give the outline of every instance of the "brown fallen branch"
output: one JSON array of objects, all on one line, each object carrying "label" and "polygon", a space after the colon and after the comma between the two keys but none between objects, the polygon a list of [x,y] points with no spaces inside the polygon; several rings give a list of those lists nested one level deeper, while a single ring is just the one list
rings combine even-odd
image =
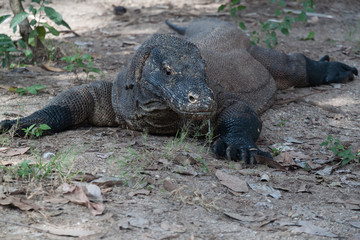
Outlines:
[{"label": "brown fallen branch", "polygon": [[65,34],[70,33],[71,33],[75,35],[76,37],[80,37],[81,35],[72,30],[62,30],[58,32]]}]

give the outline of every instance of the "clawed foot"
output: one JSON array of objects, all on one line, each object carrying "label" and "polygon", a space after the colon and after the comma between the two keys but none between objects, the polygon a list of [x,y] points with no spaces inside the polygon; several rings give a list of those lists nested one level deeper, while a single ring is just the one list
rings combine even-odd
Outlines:
[{"label": "clawed foot", "polygon": [[261,150],[256,147],[258,146],[251,144],[242,144],[238,143],[228,144],[224,141],[221,139],[219,139],[214,143],[213,148],[213,152],[219,157],[226,157],[227,160],[242,161],[246,163],[251,165],[256,164],[256,161],[254,156],[259,155],[267,157],[271,159],[272,159],[272,156],[268,153]]},{"label": "clawed foot", "polygon": [[10,130],[14,124],[14,121],[12,120],[3,120],[5,121],[1,121],[0,124],[0,133],[4,133]]}]

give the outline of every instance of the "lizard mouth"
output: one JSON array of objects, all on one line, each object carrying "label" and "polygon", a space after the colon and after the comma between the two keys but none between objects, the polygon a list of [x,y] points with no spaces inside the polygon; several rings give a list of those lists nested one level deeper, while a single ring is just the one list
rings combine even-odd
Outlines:
[{"label": "lizard mouth", "polygon": [[209,119],[213,115],[213,111],[207,111],[197,112],[181,111],[177,111],[180,115],[187,119],[200,120],[205,120]]}]

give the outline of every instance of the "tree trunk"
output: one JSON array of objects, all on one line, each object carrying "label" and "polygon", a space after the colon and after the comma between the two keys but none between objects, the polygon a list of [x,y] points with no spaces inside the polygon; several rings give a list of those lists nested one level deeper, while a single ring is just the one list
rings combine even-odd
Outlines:
[{"label": "tree trunk", "polygon": [[[33,30],[30,25],[28,20],[27,18],[19,24],[19,28],[20,34],[22,38],[26,44],[31,50],[33,54],[33,60],[39,62],[46,60],[48,56],[48,51],[44,44],[39,40],[37,36],[35,36],[35,46],[31,46],[28,44],[29,36],[30,34]],[[21,0],[9,0],[10,6],[15,16],[21,12],[24,12],[24,9],[21,3]]]}]

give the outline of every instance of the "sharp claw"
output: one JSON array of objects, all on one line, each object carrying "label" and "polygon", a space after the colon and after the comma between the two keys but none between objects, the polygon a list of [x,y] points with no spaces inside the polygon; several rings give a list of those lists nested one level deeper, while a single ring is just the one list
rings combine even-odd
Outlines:
[{"label": "sharp claw", "polygon": [[322,59],[321,57],[319,61],[322,62],[329,62],[330,61],[330,57],[327,55],[323,56]]},{"label": "sharp claw", "polygon": [[246,162],[248,161],[248,157],[249,155],[247,149],[241,149],[241,156],[239,160]]},{"label": "sharp claw", "polygon": [[254,155],[255,155],[257,154],[250,153],[250,155],[248,163],[249,165],[253,165],[255,161],[254,160]]},{"label": "sharp claw", "polygon": [[229,161],[233,160],[232,159],[232,153],[233,149],[231,144],[230,147],[229,145],[226,149],[226,159]]},{"label": "sharp claw", "polygon": [[358,75],[358,70],[355,68],[353,68],[352,71],[352,73],[356,75],[357,77]]}]

